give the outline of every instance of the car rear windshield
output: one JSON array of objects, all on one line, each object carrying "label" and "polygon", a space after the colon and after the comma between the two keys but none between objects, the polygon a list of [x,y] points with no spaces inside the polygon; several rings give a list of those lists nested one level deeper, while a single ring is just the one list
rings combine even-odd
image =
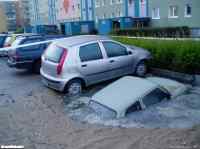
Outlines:
[{"label": "car rear windshield", "polygon": [[65,49],[54,44],[51,44],[46,51],[44,56],[45,56],[46,59],[53,62],[58,63],[59,63],[63,53],[64,50]]}]

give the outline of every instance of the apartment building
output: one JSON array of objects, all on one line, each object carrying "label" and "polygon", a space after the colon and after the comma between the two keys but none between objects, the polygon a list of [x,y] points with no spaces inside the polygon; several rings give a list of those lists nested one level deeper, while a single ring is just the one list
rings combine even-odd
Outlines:
[{"label": "apartment building", "polygon": [[15,31],[17,27],[17,22],[16,24],[17,20],[16,10],[17,4],[16,6],[17,2],[15,1],[0,1],[0,4],[3,10],[6,17],[6,24],[8,31]]},{"label": "apartment building", "polygon": [[154,0],[149,0],[148,11],[149,9],[149,15],[151,18],[151,26],[154,27],[169,27],[186,26],[190,27],[194,36],[196,35],[200,36],[200,16],[199,18],[200,10],[200,0]]},{"label": "apartment building", "polygon": [[17,12],[17,26],[24,27],[30,26],[30,6],[29,2],[31,1],[28,0],[18,0],[17,3],[16,14]]},{"label": "apartment building", "polygon": [[30,6],[30,10],[31,24],[32,26],[39,25],[48,25],[49,23],[49,11],[48,0],[30,0],[29,4]]},{"label": "apartment building", "polygon": [[98,25],[98,27],[100,34],[106,34],[113,30],[114,29],[122,29],[134,27],[140,27],[147,26],[149,21],[150,21],[148,17],[148,0],[95,0],[94,12],[95,20]]},{"label": "apartment building", "polygon": [[7,23],[6,17],[4,13],[4,11],[0,5],[0,33],[5,32],[7,32],[7,26],[6,23],[7,25],[6,21]]}]

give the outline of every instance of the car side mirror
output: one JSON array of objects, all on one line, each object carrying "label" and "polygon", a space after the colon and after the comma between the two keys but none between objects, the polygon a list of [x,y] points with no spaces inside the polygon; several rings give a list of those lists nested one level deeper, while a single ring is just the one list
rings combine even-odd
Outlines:
[{"label": "car side mirror", "polygon": [[134,53],[132,51],[128,51],[128,55],[132,55]]}]

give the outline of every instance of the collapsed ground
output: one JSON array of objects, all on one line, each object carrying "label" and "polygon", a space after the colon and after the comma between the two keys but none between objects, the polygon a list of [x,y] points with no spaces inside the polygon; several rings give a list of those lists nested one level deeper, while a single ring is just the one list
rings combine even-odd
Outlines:
[{"label": "collapsed ground", "polygon": [[[186,129],[168,128],[125,128],[97,125],[98,124],[93,125],[72,120],[66,111],[66,102],[63,102],[64,97],[66,99],[63,94],[61,94],[44,87],[40,80],[40,76],[32,74],[26,71],[18,71],[8,68],[4,59],[0,59],[0,128],[0,145],[8,145],[12,144],[17,145],[23,145],[27,148],[32,149],[67,149],[65,148],[74,149],[96,149],[111,148],[115,149],[119,148],[128,149],[171,149],[179,147],[180,148],[200,148],[200,129],[198,126]],[[92,95],[97,90],[101,88],[105,84],[101,84],[91,87],[86,91],[86,95]]]}]

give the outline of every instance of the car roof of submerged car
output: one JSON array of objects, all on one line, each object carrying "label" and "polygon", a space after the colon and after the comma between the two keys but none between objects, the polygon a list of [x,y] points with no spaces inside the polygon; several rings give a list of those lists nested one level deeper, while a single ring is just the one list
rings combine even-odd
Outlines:
[{"label": "car roof of submerged car", "polygon": [[109,85],[95,94],[92,98],[92,100],[114,110],[115,111],[119,114],[120,113],[125,112],[125,110],[137,101],[141,99],[144,96],[156,88],[159,87],[158,85],[145,79],[139,78],[137,77],[127,76],[120,79]]},{"label": "car roof of submerged car", "polygon": [[111,40],[110,38],[106,36],[92,35],[82,35],[78,36],[74,36],[65,38],[59,39],[54,42],[56,45],[70,47],[75,46],[86,43],[99,40]]}]

